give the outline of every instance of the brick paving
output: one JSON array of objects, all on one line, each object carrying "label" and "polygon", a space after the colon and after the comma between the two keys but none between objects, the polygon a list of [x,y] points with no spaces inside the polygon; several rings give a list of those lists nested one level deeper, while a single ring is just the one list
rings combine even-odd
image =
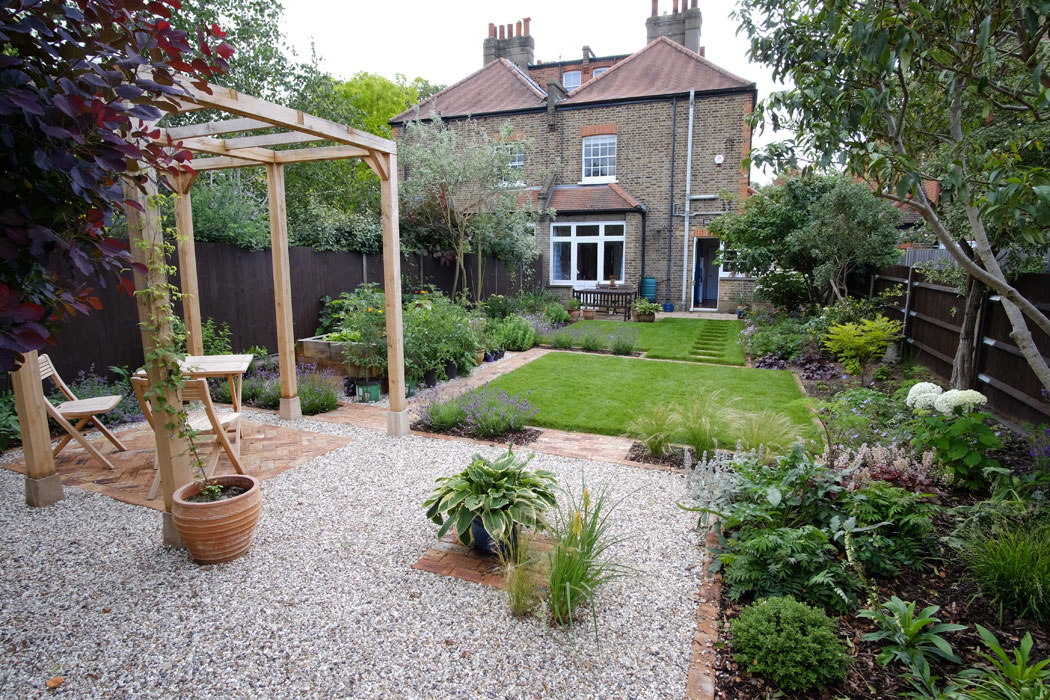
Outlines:
[{"label": "brick paving", "polygon": [[[65,486],[76,486],[131,504],[163,510],[163,499],[160,494],[153,500],[146,499],[155,474],[154,462],[155,446],[152,430],[146,425],[120,432],[119,437],[129,450],[118,453],[108,442],[100,449],[116,468],[111,471],[78,446],[67,446],[55,459],[56,470]],[[349,438],[244,421],[242,427],[241,464],[246,473],[262,480],[266,480],[351,442]],[[215,474],[236,473],[224,452],[220,457]],[[3,464],[3,468],[25,474],[24,459]]]},{"label": "brick paving", "polygon": [[[421,556],[411,568],[497,588],[503,590],[504,582],[498,557],[479,553],[471,547],[460,544],[453,533],[448,533]],[[553,542],[545,534],[532,534],[529,545],[536,551],[545,552],[552,548]]]}]

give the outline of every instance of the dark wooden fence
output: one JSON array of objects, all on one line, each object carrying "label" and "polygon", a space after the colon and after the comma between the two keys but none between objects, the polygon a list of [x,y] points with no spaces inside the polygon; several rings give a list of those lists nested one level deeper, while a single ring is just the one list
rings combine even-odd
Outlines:
[{"label": "dark wooden fence", "polygon": [[[249,251],[224,244],[196,243],[196,249],[202,318],[229,323],[234,351],[260,345],[276,353],[276,335],[271,251]],[[96,290],[104,308],[87,316],[74,317],[58,331],[57,344],[46,348],[64,378],[74,378],[78,372],[92,369],[104,376],[111,365],[135,368],[142,364],[143,355],[135,300],[112,286]],[[367,281],[383,285],[383,256],[341,252],[319,252],[309,248],[294,247],[289,250],[294,331],[297,339],[313,335],[318,324],[321,296],[335,297]],[[514,294],[539,287],[538,265],[522,271],[507,271],[499,261],[487,259],[483,268],[485,294]],[[415,283],[430,283],[447,293],[451,291],[455,265],[430,257],[412,254],[402,258],[402,275]],[[466,256],[468,287],[475,289],[475,258]],[[6,374],[0,380],[2,390],[10,389]],[[170,280],[178,285],[177,272]],[[181,316],[181,305],[176,304],[176,310]]]},{"label": "dark wooden fence", "polygon": [[[905,342],[912,348],[916,360],[942,378],[950,377],[958,342],[965,300],[950,287],[926,282],[924,276],[913,267],[895,266],[884,270],[874,277],[865,293],[876,293],[901,284],[907,291],[897,299],[897,305],[887,308],[887,315],[905,323]],[[977,336],[979,340],[977,351],[978,389],[988,396],[990,409],[1015,422],[1045,423],[1050,421],[1050,408],[1041,394],[1042,386],[1010,337],[1011,326],[997,296],[991,295],[981,309]],[[1035,274],[1022,276],[1015,284],[1018,291],[1043,311],[1050,311],[1050,274]],[[1050,357],[1050,338],[1029,323],[1038,348],[1045,357]]]}]

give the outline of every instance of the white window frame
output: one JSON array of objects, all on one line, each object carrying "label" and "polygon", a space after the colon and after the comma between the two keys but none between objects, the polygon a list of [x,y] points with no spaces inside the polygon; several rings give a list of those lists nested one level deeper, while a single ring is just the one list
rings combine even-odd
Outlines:
[{"label": "white window frame", "polygon": [[525,152],[524,143],[521,140],[512,142],[511,149],[511,158],[509,166],[513,168],[522,168],[522,173],[525,165]]},{"label": "white window frame", "polygon": [[[608,279],[604,269],[604,250],[606,242],[623,242],[623,256],[621,262],[621,282],[626,270],[626,262],[628,249],[626,239],[627,220],[603,221],[554,222],[550,223],[549,241],[549,285],[579,288],[592,288]],[[576,280],[578,242],[589,243],[597,243],[598,280]],[[553,250],[556,242],[570,242],[570,268],[572,272],[570,280],[555,279],[554,272],[555,271]],[[599,235],[578,237],[575,230],[580,226],[599,226]],[[606,226],[623,226],[623,235],[605,235]],[[555,237],[554,232],[555,227],[571,227],[570,235],[566,237]]]},{"label": "white window frame", "polygon": [[594,69],[592,75],[592,79],[598,77],[602,74],[608,70],[608,67],[600,67]]},{"label": "white window frame", "polygon": [[[582,71],[578,70],[568,71],[564,72],[562,78],[563,86],[568,93],[579,87],[582,83]],[[575,76],[576,80],[575,84],[570,87],[568,83],[568,78],[570,75]]]},{"label": "white window frame", "polygon": [[[581,179],[579,184],[589,184],[612,183],[617,181],[616,173],[617,165],[617,149],[618,143],[617,134],[599,134],[601,135],[588,136],[581,139]],[[588,160],[587,151],[587,145],[600,146],[603,139],[606,143],[611,139],[612,148],[612,175],[587,176],[587,164]],[[592,158],[608,158],[608,156],[596,156]]]}]

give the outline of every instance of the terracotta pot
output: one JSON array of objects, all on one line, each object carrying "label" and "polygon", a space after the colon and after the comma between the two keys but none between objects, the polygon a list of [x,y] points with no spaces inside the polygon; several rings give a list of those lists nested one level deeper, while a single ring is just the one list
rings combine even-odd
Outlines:
[{"label": "terracotta pot", "polygon": [[634,320],[637,322],[655,322],[655,314],[639,314],[636,312],[632,312]]},{"label": "terracotta pot", "polygon": [[596,310],[592,309],[582,311],[584,320],[594,320],[596,317]]},{"label": "terracotta pot", "polygon": [[261,512],[261,491],[258,480],[250,475],[238,475],[214,476],[209,482],[224,485],[233,485],[247,488],[245,492],[232,498],[211,502],[198,503],[187,500],[199,493],[202,483],[194,481],[175,491],[172,516],[175,527],[192,558],[203,565],[230,561],[241,556],[249,549]]},{"label": "terracotta pot", "polygon": [[574,310],[569,310],[569,314],[572,321],[574,322],[579,320],[581,313],[580,309],[572,309]]},{"label": "terracotta pot", "polygon": [[485,360],[485,352],[482,350],[477,352],[476,357],[476,363],[479,367]]}]

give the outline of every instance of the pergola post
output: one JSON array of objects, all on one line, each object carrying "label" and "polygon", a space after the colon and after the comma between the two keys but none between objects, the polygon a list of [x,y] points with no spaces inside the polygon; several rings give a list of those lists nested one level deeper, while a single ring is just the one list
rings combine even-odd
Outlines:
[{"label": "pergola post", "polygon": [[[133,260],[145,266],[148,272],[134,271],[137,305],[141,328],[144,354],[148,358],[155,345],[154,338],[147,328],[155,325],[161,344],[170,342],[173,334],[170,319],[170,310],[165,267],[162,229],[156,203],[152,200],[157,191],[152,179],[147,183],[145,196],[131,181],[123,181],[125,198],[138,204],[141,211],[132,206],[126,207],[129,239]],[[189,458],[185,443],[159,412],[154,427],[156,443],[156,465],[160,472],[164,504],[162,519],[164,544],[182,548],[182,541],[174,527],[171,514],[174,491],[192,480]],[[147,360],[146,369],[151,387],[162,386],[168,379],[168,370]],[[181,398],[176,391],[167,393],[162,399],[173,405],[181,405]],[[147,288],[160,294],[142,294]]]},{"label": "pergola post", "polygon": [[271,252],[273,264],[274,289],[281,392],[279,413],[281,420],[293,420],[302,417],[300,400],[298,396],[294,350],[294,337],[290,283],[290,273],[284,175],[284,164],[266,163],[271,239]]},{"label": "pergola post", "polygon": [[175,220],[178,237],[177,245],[180,277],[180,290],[182,295],[183,318],[185,322],[187,350],[190,355],[204,355],[202,338],[198,280],[197,275],[191,196],[190,192],[198,174],[194,173],[180,172],[168,177],[168,183],[177,196],[175,200]]},{"label": "pergola post", "polygon": [[37,507],[49,506],[65,497],[61,481],[55,470],[46,411],[43,403],[46,399],[43,394],[38,355],[37,351],[24,353],[22,364],[11,375],[16,408],[22,439],[26,469],[25,482],[26,505]]},{"label": "pergola post", "polygon": [[405,392],[405,376],[403,342],[401,283],[397,170],[397,159],[395,154],[375,153],[374,157],[381,180],[381,214],[382,224],[388,359],[389,405],[387,429],[389,435],[398,436],[410,434]]}]

